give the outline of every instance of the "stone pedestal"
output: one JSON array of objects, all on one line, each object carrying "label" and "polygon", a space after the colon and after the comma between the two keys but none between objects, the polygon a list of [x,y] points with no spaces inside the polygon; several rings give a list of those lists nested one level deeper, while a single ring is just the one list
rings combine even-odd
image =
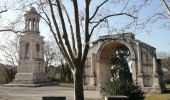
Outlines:
[{"label": "stone pedestal", "polygon": [[20,61],[20,63],[17,69],[17,73],[13,82],[16,84],[18,83],[21,84],[34,84],[39,83],[48,82],[48,80],[47,76],[45,72],[45,68],[43,62],[44,61]]}]

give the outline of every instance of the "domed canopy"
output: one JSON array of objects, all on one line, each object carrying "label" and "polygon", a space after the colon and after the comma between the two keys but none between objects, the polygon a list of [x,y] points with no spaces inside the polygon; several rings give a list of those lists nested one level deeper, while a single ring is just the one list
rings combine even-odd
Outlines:
[{"label": "domed canopy", "polygon": [[35,8],[34,7],[30,7],[32,8],[27,12],[30,13],[34,13],[38,14]]},{"label": "domed canopy", "polygon": [[24,14],[25,20],[25,31],[29,31],[30,33],[30,31],[35,32],[38,34],[39,34],[39,26],[40,16],[34,7],[30,7],[32,8],[30,10],[25,13],[27,14]]}]

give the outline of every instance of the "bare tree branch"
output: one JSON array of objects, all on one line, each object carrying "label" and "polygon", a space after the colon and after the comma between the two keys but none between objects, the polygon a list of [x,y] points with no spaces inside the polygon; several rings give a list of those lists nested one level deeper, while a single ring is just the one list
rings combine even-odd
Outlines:
[{"label": "bare tree branch", "polygon": [[125,15],[133,18],[134,19],[138,18],[136,17],[126,13],[121,13],[117,14],[114,14],[106,16],[98,21],[89,22],[92,23],[96,23],[96,25],[94,25],[90,33],[91,36],[94,30],[99,24],[107,19],[107,18],[115,16]]},{"label": "bare tree branch", "polygon": [[[58,39],[54,31],[54,32],[51,24],[50,18],[48,17],[48,14],[44,10],[42,6],[42,9],[47,19],[47,20],[46,19],[44,19],[47,23],[49,27],[51,32],[51,31],[54,37],[54,38],[64,58],[66,59],[67,62],[69,62],[69,64],[71,64],[70,68],[71,67],[71,69],[75,69],[72,67],[73,66],[73,64],[69,56],[68,56],[67,51],[65,50],[65,47],[64,47],[61,39],[60,33],[57,33],[58,36]],[[49,20],[47,21],[47,20]],[[60,31],[58,30],[58,31]],[[58,40],[59,39],[59,41]],[[54,13],[53,13],[54,14]],[[54,16],[54,15],[53,15]],[[58,28],[57,28],[58,29]]]},{"label": "bare tree branch", "polygon": [[60,2],[59,0],[56,0],[58,10],[61,22],[63,31],[63,37],[65,41],[66,46],[72,60],[73,59],[74,61],[73,53],[69,42],[68,35],[66,28],[66,27],[63,15]]},{"label": "bare tree branch", "polygon": [[82,44],[81,39],[80,30],[79,17],[79,13],[77,0],[72,0],[74,8],[74,16],[76,28],[76,39],[77,43],[78,55],[77,59],[81,59],[82,55]]},{"label": "bare tree branch", "polygon": [[167,10],[168,15],[170,16],[170,9],[168,5],[165,1],[166,0],[161,0],[164,5],[166,10]]},{"label": "bare tree branch", "polygon": [[[91,36],[89,34],[89,20],[90,22],[89,15],[89,6],[90,2],[87,0],[85,0],[85,43],[84,41],[85,45],[84,49],[83,53],[84,53],[82,58],[82,62],[83,62],[86,60],[86,57],[88,53],[89,46],[88,42],[89,42]],[[83,63],[81,63],[83,64],[85,63]],[[80,65],[82,66],[84,65]]]},{"label": "bare tree branch", "polygon": [[0,10],[0,14],[8,11],[6,10],[2,10],[1,12]]},{"label": "bare tree branch", "polygon": [[66,14],[66,16],[68,20],[68,22],[70,26],[71,36],[72,36],[73,50],[74,54],[77,55],[77,51],[75,47],[75,40],[74,35],[73,28],[70,18],[66,9],[63,4],[63,8]]},{"label": "bare tree branch", "polygon": [[12,32],[17,33],[21,33],[23,31],[18,31],[10,29],[1,29],[0,32]]},{"label": "bare tree branch", "polygon": [[89,19],[91,20],[95,17],[100,7],[106,3],[107,2],[109,1],[107,0],[103,1],[100,5],[97,6],[95,11],[91,18]]}]

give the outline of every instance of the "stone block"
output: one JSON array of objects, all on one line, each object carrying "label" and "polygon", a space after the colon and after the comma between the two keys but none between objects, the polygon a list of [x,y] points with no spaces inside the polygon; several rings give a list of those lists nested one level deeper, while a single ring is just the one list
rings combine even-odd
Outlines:
[{"label": "stone block", "polygon": [[42,97],[42,100],[66,100],[66,97],[62,97],[52,96],[45,96],[47,97]]}]

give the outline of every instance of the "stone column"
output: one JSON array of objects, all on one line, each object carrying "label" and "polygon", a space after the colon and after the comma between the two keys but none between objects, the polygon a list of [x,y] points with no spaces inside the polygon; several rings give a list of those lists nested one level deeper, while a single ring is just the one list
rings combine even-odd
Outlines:
[{"label": "stone column", "polygon": [[25,31],[28,31],[28,27],[29,25],[28,21],[30,20],[26,19],[24,19],[26,20],[25,25]]},{"label": "stone column", "polygon": [[138,61],[137,59],[138,63],[137,61],[138,65],[138,80],[143,87],[143,76],[142,69],[142,65],[141,60],[142,62],[141,57],[141,52],[140,47],[140,43],[137,43],[137,51]]},{"label": "stone column", "polygon": [[132,58],[131,61],[132,73],[132,78],[133,80],[137,80],[137,79],[136,75],[137,77],[136,65],[135,58]]},{"label": "stone column", "polygon": [[96,60],[96,82],[97,86],[100,86],[100,60]]},{"label": "stone column", "polygon": [[90,78],[90,84],[91,86],[95,86],[95,78],[94,74],[95,70],[94,72],[95,60],[95,55],[96,54],[92,53],[91,62],[91,67],[90,71],[91,69],[90,75],[91,73]]},{"label": "stone column", "polygon": [[39,31],[39,21],[37,21],[37,31]]}]

